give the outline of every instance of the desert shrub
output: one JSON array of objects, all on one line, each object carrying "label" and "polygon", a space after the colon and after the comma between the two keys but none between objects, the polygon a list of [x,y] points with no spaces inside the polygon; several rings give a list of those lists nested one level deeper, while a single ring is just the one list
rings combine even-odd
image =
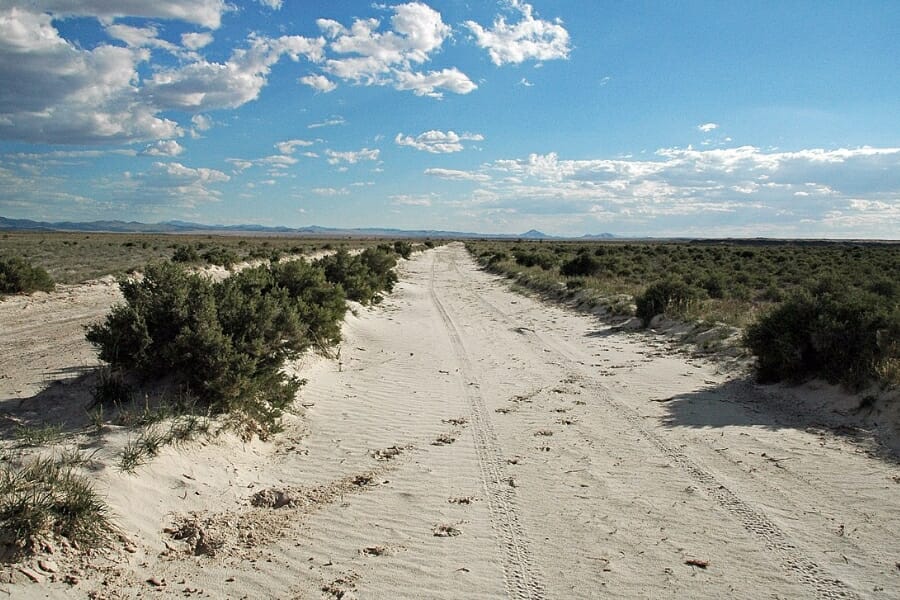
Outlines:
[{"label": "desert shrub", "polygon": [[798,291],[747,329],[745,343],[757,357],[757,375],[761,382],[788,381],[795,382],[818,376],[832,383],[841,383],[856,390],[878,376],[881,367],[900,358],[896,341],[900,335],[900,310],[873,293],[849,288],[835,281],[826,281],[810,289]]},{"label": "desert shrub", "polygon": [[656,282],[647,287],[645,291],[635,298],[636,308],[636,315],[641,318],[645,325],[655,316],[662,313],[684,311],[701,298],[702,294],[701,290],[686,283],[682,279],[668,278]]},{"label": "desert shrub", "polygon": [[197,262],[200,260],[200,256],[196,248],[188,243],[184,245],[180,244],[176,245],[172,257],[172,261],[183,263]]},{"label": "desert shrub", "polygon": [[515,250],[513,253],[517,264],[527,267],[532,267],[537,266],[545,270],[549,270],[555,268],[558,260],[557,256],[541,251],[537,251]]},{"label": "desert shrub", "polygon": [[126,303],[114,307],[104,322],[88,327],[87,339],[99,349],[100,358],[117,370],[129,372],[143,379],[168,377],[191,392],[213,413],[239,413],[259,425],[262,436],[274,429],[281,412],[293,398],[301,383],[282,373],[283,362],[314,343],[332,343],[339,339],[339,321],[343,314],[343,291],[325,281],[322,271],[300,262],[293,262],[271,268],[259,267],[245,270],[216,284],[186,271],[171,262],[148,266],[142,281],[120,280],[120,286]]},{"label": "desert shrub", "polygon": [[34,266],[24,259],[14,256],[6,258],[0,257],[0,294],[17,294],[22,293],[29,294],[36,291],[43,291],[48,292],[53,290],[55,285],[49,274],[42,267]]},{"label": "desert shrub", "polygon": [[[237,262],[240,260],[237,254],[229,249],[216,246],[209,249],[202,254],[203,259],[210,264],[222,266],[229,269]],[[268,251],[265,257],[268,257]]]},{"label": "desert shrub", "polygon": [[112,530],[106,506],[93,489],[88,479],[81,475],[66,461],[46,457],[36,459],[21,468],[5,463],[0,469],[0,555],[15,560],[36,550],[41,539],[54,535],[63,537],[78,544],[90,546],[100,543]]},{"label": "desert shrub", "polygon": [[426,240],[424,243],[425,247],[431,249],[435,247],[435,242],[431,240]]},{"label": "desert shrub", "polygon": [[393,247],[394,252],[400,256],[405,259],[409,259],[412,253],[413,248],[411,242],[402,240],[398,240],[394,242]]},{"label": "desert shrub", "polygon": [[587,276],[592,276],[601,271],[602,267],[601,262],[589,254],[585,253],[580,253],[574,258],[563,263],[560,269],[561,274],[568,277]]},{"label": "desert shrub", "polygon": [[344,249],[324,258],[319,261],[328,281],[341,286],[349,299],[366,304],[379,302],[381,298],[379,292],[392,290],[398,278],[392,269],[396,266],[396,258],[393,252],[380,248],[369,248],[357,256],[352,256]]}]

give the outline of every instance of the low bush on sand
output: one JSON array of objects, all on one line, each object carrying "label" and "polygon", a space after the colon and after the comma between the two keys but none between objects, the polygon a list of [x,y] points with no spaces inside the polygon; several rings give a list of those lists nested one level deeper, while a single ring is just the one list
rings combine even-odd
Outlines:
[{"label": "low bush on sand", "polygon": [[644,292],[635,298],[636,308],[636,314],[646,326],[654,316],[661,314],[676,314],[683,313],[694,304],[700,300],[704,294],[702,290],[688,284],[679,278],[670,277],[654,283],[647,287]]},{"label": "low bush on sand", "polygon": [[380,291],[390,292],[398,279],[394,269],[397,261],[396,256],[390,246],[380,246],[375,248],[369,248],[355,256],[342,249],[334,254],[321,259],[318,263],[323,269],[327,280],[342,287],[349,299],[365,304],[373,304],[381,301]]},{"label": "low bush on sand", "polygon": [[[392,269],[397,262],[394,253],[380,249],[371,249],[352,257],[344,251],[312,265],[299,260],[245,269],[220,282],[213,282],[170,261],[148,266],[141,280],[122,278],[119,283],[125,302],[114,307],[105,320],[88,328],[86,338],[98,349],[100,358],[116,372],[143,383],[168,379],[197,399],[205,413],[233,415],[263,438],[277,430],[282,412],[292,401],[303,382],[284,373],[284,363],[311,347],[325,348],[340,341],[340,324],[345,314],[347,295],[362,302],[376,302],[380,292],[390,290],[397,279]],[[99,397],[123,395],[116,385]]]},{"label": "low bush on sand", "polygon": [[55,285],[48,273],[42,267],[34,266],[24,259],[15,256],[6,258],[0,257],[0,294],[29,294],[36,291],[43,291],[48,292],[53,290]]},{"label": "low bush on sand", "polygon": [[762,382],[786,381],[796,382],[815,377],[857,389],[887,373],[900,361],[900,306],[873,292],[849,289],[835,280],[827,280],[795,294],[747,328],[745,339],[747,345],[757,357],[757,375]]}]

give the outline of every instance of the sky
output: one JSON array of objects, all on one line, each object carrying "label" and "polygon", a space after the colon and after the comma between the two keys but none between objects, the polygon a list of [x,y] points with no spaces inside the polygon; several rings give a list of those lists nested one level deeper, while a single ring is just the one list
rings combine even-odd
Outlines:
[{"label": "sky", "polygon": [[625,236],[900,238],[900,1],[768,1],[438,0],[392,4],[320,0],[0,0],[0,216],[52,221],[113,219],[283,226],[381,227],[517,234],[532,229],[563,236],[608,233]]}]

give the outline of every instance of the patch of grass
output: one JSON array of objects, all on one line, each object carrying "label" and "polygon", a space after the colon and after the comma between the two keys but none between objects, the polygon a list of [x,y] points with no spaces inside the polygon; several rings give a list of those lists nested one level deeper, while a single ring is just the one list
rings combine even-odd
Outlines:
[{"label": "patch of grass", "polygon": [[88,479],[76,472],[72,464],[50,458],[37,458],[19,468],[5,463],[0,469],[0,545],[7,560],[16,560],[35,552],[42,538],[59,536],[82,547],[100,545],[112,531],[107,507],[94,490]]},{"label": "patch of grass", "polygon": [[62,434],[62,427],[57,424],[45,424],[33,426],[19,425],[14,428],[14,436],[19,446],[26,447],[38,447],[47,445],[59,439]]}]

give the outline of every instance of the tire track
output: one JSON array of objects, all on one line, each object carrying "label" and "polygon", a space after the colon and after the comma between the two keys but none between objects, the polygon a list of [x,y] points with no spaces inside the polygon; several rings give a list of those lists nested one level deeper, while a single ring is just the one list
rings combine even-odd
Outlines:
[{"label": "tire track", "polygon": [[[715,475],[703,468],[687,456],[684,452],[668,443],[664,438],[644,426],[642,418],[635,410],[611,397],[603,385],[597,382],[586,363],[568,350],[534,330],[519,328],[519,332],[537,341],[562,359],[572,364],[574,368],[590,381],[597,392],[625,420],[638,432],[705,489],[709,497],[739,522],[747,531],[761,539],[767,549],[778,554],[785,569],[796,576],[799,581],[814,589],[816,597],[827,599],[845,599],[858,597],[844,582],[830,575],[826,570],[804,554],[802,550],[792,543],[790,537],[762,512],[749,504],[718,480]],[[508,315],[477,293],[473,293],[480,303],[492,313],[509,324],[515,326]],[[451,268],[466,282],[466,277],[460,270],[455,260],[451,258]]]},{"label": "tire track", "polygon": [[473,385],[472,366],[464,347],[459,331],[435,290],[435,273],[436,259],[432,263],[429,292],[446,330],[466,381],[465,394],[470,407],[476,450],[493,526],[501,546],[504,573],[507,592],[510,598],[538,600],[544,598],[544,588],[533,566],[527,537],[520,522],[515,504],[514,490],[504,472],[502,453],[482,398],[477,391],[477,385]]}]

